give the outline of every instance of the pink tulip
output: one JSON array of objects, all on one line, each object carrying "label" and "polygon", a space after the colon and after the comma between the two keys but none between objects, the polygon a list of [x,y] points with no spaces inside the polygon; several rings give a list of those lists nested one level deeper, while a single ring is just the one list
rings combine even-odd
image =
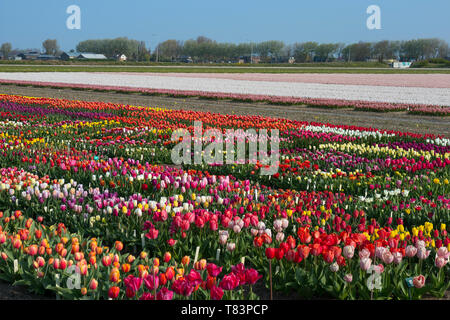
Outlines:
[{"label": "pink tulip", "polygon": [[450,257],[450,253],[446,247],[440,247],[437,251],[437,256],[441,257],[445,259],[448,259]]},{"label": "pink tulip", "polygon": [[343,254],[346,259],[352,259],[354,255],[354,247],[350,245],[346,246],[345,246],[343,250]]},{"label": "pink tulip", "polygon": [[363,250],[359,251],[359,257],[361,260],[367,258],[371,257],[370,256],[370,251],[365,248]]},{"label": "pink tulip", "polygon": [[448,260],[443,258],[444,257],[441,257],[437,256],[435,260],[435,266],[440,269],[445,266],[448,262]]},{"label": "pink tulip", "polygon": [[384,254],[387,249],[383,247],[376,247],[375,254],[376,257],[380,259],[382,259],[383,254]]},{"label": "pink tulip", "polygon": [[414,277],[413,282],[414,287],[419,289],[423,287],[425,284],[425,277],[422,275],[418,275],[420,276]]},{"label": "pink tulip", "polygon": [[393,253],[394,259],[394,263],[396,264],[400,264],[402,261],[403,257],[401,253],[399,252],[395,252]]},{"label": "pink tulip", "polygon": [[410,258],[414,257],[417,253],[417,248],[411,245],[408,245],[406,248],[405,252],[407,257]]},{"label": "pink tulip", "polygon": [[390,252],[389,250],[385,250],[385,251],[382,255],[382,259],[385,264],[391,264],[393,262],[394,258],[394,257]]},{"label": "pink tulip", "polygon": [[352,274],[347,274],[344,276],[344,280],[348,283],[351,283],[353,279],[353,278]]},{"label": "pink tulip", "polygon": [[363,271],[367,271],[370,267],[372,263],[372,260],[369,258],[364,258],[360,260],[360,267]]},{"label": "pink tulip", "polygon": [[418,258],[422,260],[427,259],[431,251],[430,250],[426,250],[425,247],[419,247],[417,253]]}]

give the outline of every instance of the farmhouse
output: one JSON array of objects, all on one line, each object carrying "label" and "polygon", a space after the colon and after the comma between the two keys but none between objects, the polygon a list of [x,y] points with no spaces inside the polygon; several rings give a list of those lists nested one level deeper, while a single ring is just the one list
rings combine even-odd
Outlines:
[{"label": "farmhouse", "polygon": [[64,52],[60,55],[60,59],[65,61],[72,60],[76,59],[80,54],[81,53],[75,52]]},{"label": "farmhouse", "polygon": [[23,60],[37,60],[38,56],[42,55],[37,51],[28,51],[30,52],[20,53],[16,56],[19,57]]},{"label": "farmhouse", "polygon": [[116,58],[118,61],[125,61],[127,60],[127,56],[124,54],[119,54],[121,55],[117,55]]},{"label": "farmhouse", "polygon": [[261,59],[260,58],[258,55],[254,54],[250,55],[252,56],[240,56],[238,62],[239,64],[248,63],[259,63]]},{"label": "farmhouse", "polygon": [[43,55],[39,55],[36,59],[37,60],[59,60],[59,57],[51,55],[41,54]]}]

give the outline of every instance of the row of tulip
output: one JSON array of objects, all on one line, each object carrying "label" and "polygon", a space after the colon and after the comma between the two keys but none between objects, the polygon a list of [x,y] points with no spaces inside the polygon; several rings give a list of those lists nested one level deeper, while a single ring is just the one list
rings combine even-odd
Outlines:
[{"label": "row of tulip", "polygon": [[353,108],[360,111],[385,112],[396,112],[405,111],[412,114],[418,114],[436,116],[450,116],[450,110],[448,106],[429,105],[413,103],[409,104],[405,103],[396,103],[352,100],[317,98],[280,96],[249,94],[226,93],[205,91],[142,88],[113,86],[58,83],[50,82],[42,82],[15,80],[6,80],[0,79],[0,83],[5,84],[26,85],[30,85],[38,87],[61,88],[71,88],[100,91],[101,92],[110,91],[124,93],[139,93],[147,95],[165,95],[173,97],[198,97],[206,99],[230,100],[242,102],[262,102],[280,105],[307,105],[312,107],[331,108]]}]

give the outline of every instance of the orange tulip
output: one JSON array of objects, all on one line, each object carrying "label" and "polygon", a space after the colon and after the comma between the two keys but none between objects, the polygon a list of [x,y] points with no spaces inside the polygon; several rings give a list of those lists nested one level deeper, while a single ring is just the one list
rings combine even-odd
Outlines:
[{"label": "orange tulip", "polygon": [[146,266],[145,266],[141,264],[140,263],[137,267],[139,272],[139,277],[141,278],[145,278],[148,274],[148,272]]},{"label": "orange tulip", "polygon": [[110,274],[110,278],[109,276],[110,281],[115,282],[115,283],[119,281],[120,279],[120,272],[118,268],[113,268]]},{"label": "orange tulip", "polygon": [[45,259],[43,257],[39,256],[38,258],[37,256],[36,262],[37,262],[39,267],[43,267],[45,264]]},{"label": "orange tulip", "polygon": [[131,264],[135,259],[136,258],[132,255],[129,255],[127,258],[127,262]]},{"label": "orange tulip", "polygon": [[32,256],[36,255],[38,252],[38,246],[36,245],[32,245],[28,247],[28,254]]},{"label": "orange tulip", "polygon": [[108,293],[109,298],[114,299],[116,299],[118,296],[120,292],[120,288],[116,286],[114,286],[109,288]]},{"label": "orange tulip", "polygon": [[54,259],[53,264],[54,269],[59,269],[60,265],[60,260],[57,258],[58,259]]},{"label": "orange tulip", "polygon": [[88,271],[88,267],[87,265],[83,263],[82,265],[81,262],[78,266],[80,271],[80,274],[84,276],[86,276]]},{"label": "orange tulip", "polygon": [[159,276],[161,285],[164,286],[167,282],[167,278],[165,274],[166,273],[161,273]]},{"label": "orange tulip", "polygon": [[41,246],[44,246],[46,248],[49,246],[48,241],[48,240],[44,238],[41,242]]},{"label": "orange tulip", "polygon": [[64,244],[62,243],[58,243],[55,248],[55,251],[58,253],[62,252],[60,251],[64,249]]},{"label": "orange tulip", "polygon": [[44,246],[40,246],[38,252],[39,255],[44,255],[46,251],[46,248]]},{"label": "orange tulip", "polygon": [[22,245],[22,241],[20,239],[16,238],[13,241],[13,246],[15,249],[19,249]]},{"label": "orange tulip", "polygon": [[63,257],[60,261],[59,265],[59,269],[64,270],[65,270],[67,266],[67,262]]},{"label": "orange tulip", "polygon": [[123,243],[119,241],[116,241],[115,244],[115,249],[120,252],[123,248]]},{"label": "orange tulip", "polygon": [[106,267],[107,267],[111,264],[112,260],[111,262],[111,257],[108,255],[107,255],[103,257],[102,260],[102,264]]},{"label": "orange tulip", "polygon": [[174,268],[173,267],[169,267],[169,269],[168,267],[165,273],[168,280],[171,281],[173,278],[175,274]]},{"label": "orange tulip", "polygon": [[130,264],[127,263],[122,265],[122,270],[124,273],[128,273],[129,272],[131,268]]},{"label": "orange tulip", "polygon": [[93,278],[90,283],[89,286],[90,289],[92,290],[96,290],[98,286],[98,282],[97,280]]},{"label": "orange tulip", "polygon": [[188,256],[184,256],[181,261],[181,263],[185,266],[189,264],[190,262],[190,257]]},{"label": "orange tulip", "polygon": [[35,235],[36,239],[40,239],[42,235],[42,231],[38,229],[39,230],[35,230]]},{"label": "orange tulip", "polygon": [[166,252],[164,255],[164,262],[167,263],[171,260],[171,256],[170,252]]},{"label": "orange tulip", "polygon": [[76,244],[72,244],[72,246],[71,253],[73,254],[79,252],[80,248],[79,244],[77,242]]},{"label": "orange tulip", "polygon": [[60,253],[61,258],[62,257],[65,257],[67,254],[67,249],[63,248]]},{"label": "orange tulip", "polygon": [[84,258],[84,254],[81,252],[76,252],[74,255],[75,260],[78,261],[82,260]]},{"label": "orange tulip", "polygon": [[26,222],[25,225],[27,229],[31,229],[30,228],[33,222],[33,219],[29,218]]}]

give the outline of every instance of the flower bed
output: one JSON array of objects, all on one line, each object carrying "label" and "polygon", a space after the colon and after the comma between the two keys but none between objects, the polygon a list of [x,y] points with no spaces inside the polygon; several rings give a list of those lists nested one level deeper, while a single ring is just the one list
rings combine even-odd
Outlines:
[{"label": "flower bed", "polygon": [[352,100],[339,98],[318,98],[268,95],[230,93],[187,90],[160,89],[112,86],[58,83],[52,82],[42,82],[15,80],[4,80],[0,79],[0,83],[7,84],[28,85],[40,87],[59,88],[70,88],[80,90],[93,90],[103,92],[113,91],[121,93],[140,93],[146,95],[164,95],[174,97],[197,97],[205,99],[223,99],[241,102],[257,102],[268,103],[278,105],[304,105],[312,107],[327,108],[352,108],[359,111],[386,112],[400,112],[405,111],[411,114],[417,114],[441,116],[448,116],[450,113],[448,104],[443,106],[434,104],[408,103],[358,100]]},{"label": "flower bed", "polygon": [[[268,291],[295,293],[303,297],[332,297],[342,299],[400,299],[419,298],[426,294],[442,297],[449,286],[449,254],[450,189],[449,185],[450,141],[442,137],[351,126],[338,126],[262,117],[227,115],[105,103],[0,95],[0,277],[7,281],[25,285],[37,292],[55,293],[69,299],[257,299],[253,286],[259,280]],[[278,171],[272,176],[259,175],[263,163],[210,164],[171,166],[172,132],[179,127],[193,132],[193,120],[202,120],[204,128],[279,129],[280,135]]]}]

